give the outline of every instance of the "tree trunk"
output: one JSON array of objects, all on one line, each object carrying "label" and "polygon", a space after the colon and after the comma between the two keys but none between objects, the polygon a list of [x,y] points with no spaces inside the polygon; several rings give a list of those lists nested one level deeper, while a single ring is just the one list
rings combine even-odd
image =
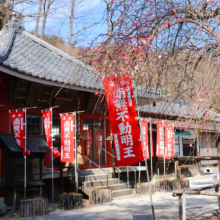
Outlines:
[{"label": "tree trunk", "polygon": [[8,20],[11,19],[12,12],[11,7],[11,0],[7,0],[6,5],[7,14],[7,18]]},{"label": "tree trunk", "polygon": [[82,194],[72,193],[63,193],[58,196],[58,207],[61,209],[78,209],[83,208],[83,196]]},{"label": "tree trunk", "polygon": [[20,203],[20,211],[21,217],[36,216],[48,214],[48,199],[40,198],[35,198],[33,199],[21,200]]},{"label": "tree trunk", "polygon": [[38,28],[40,17],[42,5],[43,0],[40,0],[39,5],[37,17],[36,22],[35,30],[34,34],[36,37],[38,30]]},{"label": "tree trunk", "polygon": [[[43,21],[42,26],[42,39],[44,36],[45,26],[47,17],[49,12],[49,9],[51,4],[51,0],[48,0],[46,11],[44,11]],[[45,0],[45,4],[46,4],[46,0]]]},{"label": "tree trunk", "polygon": [[72,0],[71,10],[70,23],[70,27],[69,31],[68,42],[67,53],[69,53],[70,47],[71,45],[72,31],[73,24],[74,14],[75,0]]},{"label": "tree trunk", "polygon": [[90,204],[101,204],[111,202],[111,190],[107,188],[105,189],[100,189],[96,188],[98,189],[91,189],[89,195],[89,200]]}]

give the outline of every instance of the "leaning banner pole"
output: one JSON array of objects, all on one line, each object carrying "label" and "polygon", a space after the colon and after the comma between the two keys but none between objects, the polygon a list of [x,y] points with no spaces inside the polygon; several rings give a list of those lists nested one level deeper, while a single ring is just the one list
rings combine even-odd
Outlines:
[{"label": "leaning banner pole", "polygon": [[[153,220],[155,220],[155,215],[153,202],[152,198],[151,187],[149,177],[148,168],[146,154],[144,153],[144,159],[146,168],[146,172],[148,184],[149,190],[150,198],[152,213]],[[140,131],[140,135],[142,143],[143,151],[144,151],[144,144],[141,125],[141,120],[140,116],[139,107],[137,108],[138,116]],[[137,91],[137,87],[136,89],[136,93],[135,97],[136,101],[136,104],[138,107]]]}]

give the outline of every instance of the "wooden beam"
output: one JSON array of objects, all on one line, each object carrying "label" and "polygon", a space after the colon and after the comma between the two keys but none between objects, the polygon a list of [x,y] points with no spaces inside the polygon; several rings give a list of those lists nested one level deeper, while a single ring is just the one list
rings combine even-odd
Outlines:
[{"label": "wooden beam", "polygon": [[188,160],[194,160],[198,161],[205,160],[220,160],[220,156],[194,156],[196,157],[190,156],[173,156],[172,159],[173,160],[185,161]]},{"label": "wooden beam", "polygon": [[18,96],[16,96],[19,89],[19,84],[20,86],[21,81],[19,78],[17,81],[16,87],[14,92],[13,103],[14,103],[17,97]]},{"label": "wooden beam", "polygon": [[72,102],[73,100],[73,98],[61,97],[56,97],[56,100],[67,101],[68,102]]},{"label": "wooden beam", "polygon": [[27,91],[29,89],[22,88],[18,88],[18,90],[23,91]]},{"label": "wooden beam", "polygon": [[26,101],[27,98],[23,96],[16,96],[17,99],[25,99]]},{"label": "wooden beam", "polygon": [[176,190],[178,191],[173,191],[173,195],[174,197],[179,196],[181,196],[183,193],[184,192],[187,194],[197,195],[201,195],[214,196],[220,196],[220,193],[218,192],[202,191],[184,190],[186,191],[181,190],[183,191],[180,191]]},{"label": "wooden beam", "polygon": [[42,88],[44,86],[40,85],[40,87],[36,101],[35,105],[36,104],[37,105],[41,94]]},{"label": "wooden beam", "polygon": [[51,107],[52,105],[52,100],[55,88],[56,87],[52,87],[50,94],[49,100],[48,103],[48,107]]},{"label": "wooden beam", "polygon": [[[216,186],[216,184],[212,185],[204,187],[192,189],[194,191],[200,191],[209,189],[217,187]],[[220,187],[220,184],[218,184],[218,187]]]},{"label": "wooden beam", "polygon": [[28,94],[26,102],[26,104],[28,104],[30,97],[33,86],[33,83],[31,83]]}]

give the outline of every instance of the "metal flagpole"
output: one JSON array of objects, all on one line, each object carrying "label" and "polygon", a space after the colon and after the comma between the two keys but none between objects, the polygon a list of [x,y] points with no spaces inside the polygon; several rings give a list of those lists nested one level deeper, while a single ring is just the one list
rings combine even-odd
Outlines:
[{"label": "metal flagpole", "polygon": [[[24,160],[24,198],[26,198],[26,147],[27,131],[27,109],[38,108],[36,107],[30,107],[28,108],[22,108],[13,110],[9,110],[9,113],[13,111],[23,110],[25,113],[24,119],[25,117],[25,122],[23,122],[23,124],[25,127],[25,138],[24,136],[25,142],[24,142],[25,144],[24,149],[25,153]],[[0,106],[1,108],[4,104]]]},{"label": "metal flagpole", "polygon": [[77,144],[76,131],[77,127],[76,126],[76,112],[74,113],[75,119],[75,179],[76,193],[78,193],[78,168],[77,153]]},{"label": "metal flagpole", "polygon": [[50,108],[51,112],[51,123],[50,121],[51,127],[51,160],[52,164],[51,162],[52,172],[52,207],[54,210],[54,177],[53,173],[54,175],[53,170],[53,135],[52,131],[53,132],[52,128],[53,124],[53,112],[52,107]]},{"label": "metal flagpole", "polygon": [[59,105],[57,106],[51,107],[47,109],[42,110],[41,112],[43,112],[49,110],[51,111],[51,120],[50,124],[51,130],[51,161],[52,177],[52,207],[54,210],[54,180],[53,165],[53,135],[52,131],[53,132],[52,128],[53,124],[53,113],[52,109],[55,108],[59,107]]},{"label": "metal flagpole", "polygon": [[165,142],[164,129],[164,121],[162,121],[163,125],[163,138],[164,152],[164,178],[166,173],[165,164]]},{"label": "metal flagpole", "polygon": [[138,181],[140,185],[140,175],[141,177],[140,172],[141,163],[139,163],[139,180]]},{"label": "metal flagpole", "polygon": [[151,124],[152,122],[150,117],[150,158],[152,159],[150,159],[151,163],[151,183],[153,180],[153,168],[152,153],[152,138],[154,137],[151,136],[152,134],[152,128]]},{"label": "metal flagpole", "polygon": [[78,154],[77,147],[77,136],[76,138],[77,130],[76,115],[77,113],[81,113],[85,111],[76,111],[74,112],[62,113],[59,115],[68,114],[72,114],[70,113],[74,114],[75,128],[75,133],[74,131],[75,135],[75,181],[76,191],[78,194],[78,184],[79,186],[78,181],[78,167],[77,152]]},{"label": "metal flagpole", "polygon": [[[153,203],[151,191],[151,187],[149,179],[148,167],[147,162],[146,155],[144,154],[145,156],[144,157],[146,169],[146,172],[148,184],[150,197],[152,212],[152,214],[153,220],[155,220],[154,206]],[[142,142],[143,148],[144,151],[144,144],[142,132],[141,123],[140,116],[139,107],[137,108],[138,116],[140,130],[140,134]],[[137,94],[137,90],[136,93],[135,97],[136,101],[136,105],[138,106]]]},{"label": "metal flagpole", "polygon": [[24,136],[25,140],[25,149],[24,164],[24,198],[26,198],[26,146],[27,132],[27,125],[26,127],[27,123],[27,118],[26,109],[27,108],[23,109],[25,113],[25,124],[24,122],[25,128],[25,138]]},{"label": "metal flagpole", "polygon": [[[153,220],[155,220],[154,206],[153,203],[151,191],[151,187],[149,178],[148,167],[147,163],[146,154],[144,154],[144,158],[146,169],[147,178],[149,190],[151,205],[152,210],[152,214]],[[138,114],[140,129],[140,134],[142,142],[143,148],[144,151],[144,143],[143,138],[141,125],[139,113],[139,108],[138,110]]]}]

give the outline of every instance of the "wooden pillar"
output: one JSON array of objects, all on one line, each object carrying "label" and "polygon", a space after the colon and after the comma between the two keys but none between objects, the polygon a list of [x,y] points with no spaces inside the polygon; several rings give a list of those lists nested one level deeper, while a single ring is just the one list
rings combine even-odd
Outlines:
[{"label": "wooden pillar", "polygon": [[[40,180],[42,184],[43,182],[43,177],[42,173],[43,167],[43,161],[41,156],[40,161]],[[42,185],[40,185],[39,188],[39,196],[42,197]]]},{"label": "wooden pillar", "polygon": [[13,186],[13,203],[12,212],[15,212],[16,210],[16,186]]},{"label": "wooden pillar", "polygon": [[[177,159],[175,160],[177,175],[177,187],[178,191],[181,191],[181,184],[180,175],[179,160]],[[182,200],[181,195],[178,195],[179,211],[179,219],[182,220],[183,218],[182,202]]]},{"label": "wooden pillar", "polygon": [[63,183],[63,164],[64,163],[60,162],[60,190],[62,194],[64,192]]}]

